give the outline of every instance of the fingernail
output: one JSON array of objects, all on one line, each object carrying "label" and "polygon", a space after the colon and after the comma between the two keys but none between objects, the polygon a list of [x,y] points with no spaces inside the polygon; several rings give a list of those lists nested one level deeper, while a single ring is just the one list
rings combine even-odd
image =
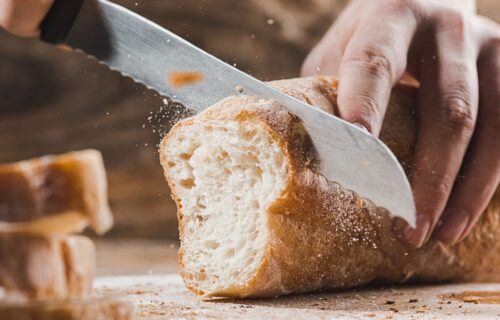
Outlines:
[{"label": "fingernail", "polygon": [[368,129],[363,124],[355,122],[352,123],[352,124],[357,127],[366,132],[366,133],[370,133]]},{"label": "fingernail", "polygon": [[428,237],[428,236],[430,229],[430,222],[428,221],[424,221],[422,222],[417,224],[417,228],[415,229],[411,228],[410,226],[404,231],[404,235],[407,241],[414,246],[418,248],[422,246]]},{"label": "fingernail", "polygon": [[458,211],[451,215],[444,221],[441,228],[437,232],[437,238],[442,241],[448,243],[453,244],[462,239],[465,235],[466,230],[469,224],[470,215],[466,212],[462,211]]}]

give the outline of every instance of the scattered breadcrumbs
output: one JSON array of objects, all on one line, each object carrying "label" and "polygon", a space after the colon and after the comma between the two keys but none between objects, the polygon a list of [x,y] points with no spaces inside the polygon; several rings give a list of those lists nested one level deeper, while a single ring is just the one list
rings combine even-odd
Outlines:
[{"label": "scattered breadcrumbs", "polygon": [[452,293],[448,294],[438,295],[439,298],[444,299],[453,299],[463,301],[463,302],[479,304],[479,303],[488,304],[500,304],[500,291],[467,291],[459,293]]},{"label": "scattered breadcrumbs", "polygon": [[364,204],[363,199],[358,197],[356,200],[356,207],[359,209],[363,208]]},{"label": "scattered breadcrumbs", "polygon": [[143,290],[136,289],[134,290],[130,290],[126,293],[128,294],[131,295],[140,295],[145,294],[145,291]]},{"label": "scattered breadcrumbs", "polygon": [[174,71],[170,73],[168,78],[170,86],[175,87],[180,87],[193,84],[194,83],[201,81],[203,79],[203,75],[201,72],[193,71],[183,71],[185,72],[178,71]]}]

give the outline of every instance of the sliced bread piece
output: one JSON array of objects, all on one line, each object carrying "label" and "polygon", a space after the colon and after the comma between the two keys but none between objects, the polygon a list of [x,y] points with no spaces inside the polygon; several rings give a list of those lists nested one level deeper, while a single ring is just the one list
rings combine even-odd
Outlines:
[{"label": "sliced bread piece", "polygon": [[134,319],[134,309],[131,303],[115,298],[88,298],[90,299],[72,300],[64,300],[37,302],[21,303],[10,303],[0,302],[0,318],[12,320],[130,320]]},{"label": "sliced bread piece", "polygon": [[[377,280],[394,283],[412,280],[438,281],[453,280],[500,281],[500,195],[498,191],[469,236],[457,245],[448,245],[432,240],[420,249],[407,248],[393,233],[392,220],[387,212],[333,181],[329,181],[314,171],[317,160],[307,135],[299,120],[287,111],[286,107],[278,102],[246,96],[239,96],[225,99],[196,116],[178,123],[161,142],[160,156],[165,175],[177,204],[181,243],[179,255],[182,276],[188,288],[200,295],[230,297],[263,297],[325,289],[353,287]],[[417,130],[414,114],[415,88],[400,86],[393,93],[381,136],[407,169],[412,160]],[[274,86],[319,108],[336,114],[336,80],[325,76],[272,82]]]},{"label": "sliced bread piece", "polygon": [[17,233],[22,232],[41,233],[45,234],[79,232],[89,225],[99,234],[106,232],[112,225],[113,219],[107,202],[107,184],[105,171],[101,154],[96,150],[85,150],[56,156],[45,156],[40,158],[8,164],[0,165],[0,233]]},{"label": "sliced bread piece", "polygon": [[31,234],[11,234],[7,235],[0,235],[0,302],[24,302],[34,300],[65,299],[88,297],[92,291],[92,285],[95,272],[96,257],[95,246],[91,240],[82,236],[50,236]]}]

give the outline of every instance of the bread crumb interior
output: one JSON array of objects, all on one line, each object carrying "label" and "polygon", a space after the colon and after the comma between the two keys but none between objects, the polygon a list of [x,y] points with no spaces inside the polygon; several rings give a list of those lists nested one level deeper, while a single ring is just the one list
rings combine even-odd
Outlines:
[{"label": "bread crumb interior", "polygon": [[208,294],[246,284],[256,272],[263,257],[268,237],[267,230],[267,207],[281,195],[287,183],[287,165],[285,156],[280,146],[260,121],[248,120],[243,122],[228,120],[205,120],[201,123],[197,122],[181,127],[174,131],[163,151],[167,164],[167,173],[170,177],[179,198],[184,226],[184,234],[181,244],[184,251],[183,261],[185,265],[184,272],[189,275],[187,280],[189,285]]}]

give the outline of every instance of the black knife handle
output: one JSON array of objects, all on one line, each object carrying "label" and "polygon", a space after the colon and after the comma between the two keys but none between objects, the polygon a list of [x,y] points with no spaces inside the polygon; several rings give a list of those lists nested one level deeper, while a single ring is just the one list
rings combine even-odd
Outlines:
[{"label": "black knife handle", "polygon": [[82,5],[85,0],[54,0],[54,3],[41,24],[41,32],[40,39],[51,44],[59,44],[63,42],[77,17]]}]

